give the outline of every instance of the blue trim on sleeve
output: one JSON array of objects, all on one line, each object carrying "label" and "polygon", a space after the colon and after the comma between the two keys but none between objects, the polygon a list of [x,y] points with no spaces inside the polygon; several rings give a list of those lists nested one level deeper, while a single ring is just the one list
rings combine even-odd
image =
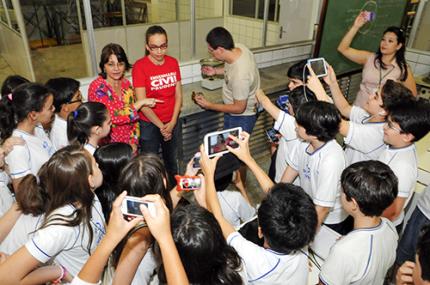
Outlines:
[{"label": "blue trim on sleeve", "polygon": [[280,259],[278,257],[278,261],[274,267],[270,270],[261,276],[255,279],[251,280],[249,280],[249,282],[253,282],[261,279],[265,277],[269,274],[275,270],[280,263]]},{"label": "blue trim on sleeve", "polygon": [[32,239],[32,242],[35,247],[43,254],[49,258],[51,258],[51,256],[44,252],[34,241],[34,239]]}]

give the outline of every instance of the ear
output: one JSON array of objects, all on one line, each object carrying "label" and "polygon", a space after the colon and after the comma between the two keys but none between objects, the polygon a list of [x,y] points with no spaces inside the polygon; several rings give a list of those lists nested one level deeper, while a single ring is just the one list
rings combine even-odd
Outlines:
[{"label": "ear", "polygon": [[403,44],[401,43],[399,43],[396,48],[396,50],[400,50],[402,48]]},{"label": "ear", "polygon": [[258,226],[258,237],[261,239],[264,237],[260,226]]},{"label": "ear", "polygon": [[351,201],[350,201],[352,204],[352,210],[355,211],[359,210],[359,206],[356,200],[354,199],[356,198],[351,198]]},{"label": "ear", "polygon": [[60,112],[68,114],[66,113],[69,113],[69,104],[62,104],[60,108]]},{"label": "ear", "polygon": [[150,51],[149,47],[146,43],[145,45],[145,48],[149,53]]},{"label": "ear", "polygon": [[413,142],[414,138],[415,138],[414,135],[413,135],[410,133],[402,133],[401,136],[403,141],[407,143],[409,143]]},{"label": "ear", "polygon": [[92,174],[91,173],[88,177],[88,182],[90,186],[91,189],[94,189],[95,187],[94,179]]},{"label": "ear", "polygon": [[27,116],[27,118],[31,120],[32,121],[37,121],[38,117],[38,112],[34,111],[31,111]]},{"label": "ear", "polygon": [[101,127],[99,126],[93,126],[91,129],[91,133],[96,135],[100,135],[101,131]]}]

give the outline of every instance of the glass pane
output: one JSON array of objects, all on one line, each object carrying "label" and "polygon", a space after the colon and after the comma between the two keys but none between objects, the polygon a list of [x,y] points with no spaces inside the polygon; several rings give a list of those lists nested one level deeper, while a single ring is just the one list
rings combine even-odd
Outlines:
[{"label": "glass pane", "polygon": [[19,32],[19,29],[15,14],[14,7],[13,9],[12,1],[10,0],[6,0],[6,4],[8,12],[11,22],[12,28],[18,32]]},{"label": "glass pane", "polygon": [[[121,0],[91,0],[90,3],[94,29],[105,27],[115,26],[119,26],[123,25],[122,11],[121,6]],[[83,26],[83,28],[86,29],[85,19],[83,6],[83,2],[84,1],[80,0],[80,4]]]},{"label": "glass pane", "polygon": [[223,16],[223,1],[221,0],[214,0],[210,1],[202,0],[197,0],[195,1],[196,5],[196,18],[199,19],[221,17]]},{"label": "glass pane", "polygon": [[[231,14],[241,16],[253,18],[255,17],[255,13],[256,1],[260,1],[258,0],[229,0],[232,1],[232,9]],[[260,0],[263,4],[264,5],[264,0]]]}]

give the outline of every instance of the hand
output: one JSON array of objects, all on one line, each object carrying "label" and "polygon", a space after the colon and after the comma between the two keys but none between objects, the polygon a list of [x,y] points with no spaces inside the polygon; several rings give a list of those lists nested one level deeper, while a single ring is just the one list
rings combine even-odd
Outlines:
[{"label": "hand", "polygon": [[200,160],[200,164],[202,171],[204,175],[207,179],[213,179],[213,178],[215,171],[217,162],[221,156],[215,156],[214,158],[210,159],[206,153],[202,144],[200,147],[201,156]]},{"label": "hand", "polygon": [[367,11],[361,11],[359,15],[356,18],[354,22],[353,26],[359,29],[360,28],[365,24],[368,22],[366,14]]},{"label": "hand", "polygon": [[206,100],[207,99],[203,96],[205,95],[196,95],[195,98],[195,103],[199,105],[202,108],[206,109],[210,109],[211,103],[210,101]]},{"label": "hand", "polygon": [[396,274],[396,285],[401,285],[414,284],[413,281],[413,276],[412,278],[414,267],[415,269],[415,263],[409,261],[405,261],[398,270]]},{"label": "hand", "polygon": [[227,145],[227,149],[242,161],[245,162],[250,161],[252,158],[249,148],[249,141],[250,135],[246,132],[241,132],[240,135],[241,139],[237,137],[230,135],[229,137],[239,145],[239,147],[237,148],[233,148]]},{"label": "hand", "polygon": [[201,185],[200,189],[193,191],[193,192],[195,199],[200,206],[206,208],[207,208],[206,199],[206,191],[205,180],[204,176],[200,174],[199,176],[201,179]]},{"label": "hand", "polygon": [[5,141],[1,147],[4,151],[4,155],[8,155],[12,150],[15,145],[24,145],[25,143],[25,142],[22,138],[18,137],[9,137],[9,138],[5,140]]},{"label": "hand", "polygon": [[307,76],[306,88],[307,86],[313,93],[317,94],[321,94],[321,92],[324,92],[325,94],[325,91],[318,77],[317,77],[310,64],[307,64],[306,67],[308,68],[310,75]]},{"label": "hand", "polygon": [[208,76],[212,76],[216,75],[216,69],[214,67],[210,66],[202,66],[201,69],[201,73]]},{"label": "hand", "polygon": [[134,218],[130,221],[125,220],[121,211],[121,206],[124,199],[128,192],[124,191],[115,199],[112,205],[112,210],[110,215],[109,222],[107,229],[106,236],[109,238],[107,239],[117,243],[134,227],[139,223],[143,221],[143,218],[139,217]]},{"label": "hand", "polygon": [[149,195],[145,195],[142,199],[149,202],[153,202],[156,210],[155,217],[152,216],[146,206],[142,204],[140,207],[145,220],[151,233],[158,242],[162,239],[166,237],[171,237],[170,218],[169,209],[167,208],[160,195],[156,194]]},{"label": "hand", "polygon": [[194,159],[194,155],[188,163],[186,167],[186,170],[184,175],[187,176],[196,176],[198,172],[199,169],[197,167],[197,169],[193,167]]},{"label": "hand", "polygon": [[337,84],[337,80],[336,75],[334,71],[334,70],[331,65],[327,64],[327,72],[328,72],[327,76],[323,77],[323,80],[330,86]]},{"label": "hand", "polygon": [[164,125],[160,130],[160,131],[163,136],[164,141],[166,141],[170,140],[172,136],[172,132],[176,124],[176,121],[172,120],[171,121],[165,124]]},{"label": "hand", "polygon": [[157,103],[165,103],[163,102],[165,101],[154,98],[145,98],[139,101],[142,101],[142,105],[148,107],[152,108],[156,106]]}]

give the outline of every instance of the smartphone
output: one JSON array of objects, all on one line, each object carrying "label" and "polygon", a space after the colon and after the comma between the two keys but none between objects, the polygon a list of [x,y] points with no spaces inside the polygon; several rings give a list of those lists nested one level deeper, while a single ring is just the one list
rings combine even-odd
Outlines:
[{"label": "smartphone", "polygon": [[370,22],[370,21],[374,21],[376,17],[376,13],[372,11],[364,11],[366,19]]},{"label": "smartphone", "polygon": [[315,58],[313,59],[308,59],[307,63],[311,66],[312,70],[314,71],[317,77],[322,77],[327,76],[327,67],[324,58]]},{"label": "smartphone", "polygon": [[275,143],[279,142],[279,137],[277,136],[278,132],[278,130],[277,132],[274,128],[270,128],[265,131],[268,138],[270,142]]},{"label": "smartphone", "polygon": [[288,108],[287,104],[289,101],[289,96],[287,95],[280,95],[276,101],[276,105],[281,109],[284,111],[288,112]]},{"label": "smartphone", "polygon": [[198,176],[182,176],[176,175],[175,178],[177,182],[177,190],[180,191],[188,191],[197,190],[201,188],[201,178]]},{"label": "smartphone", "polygon": [[145,201],[138,197],[128,196],[126,196],[123,201],[121,206],[121,210],[124,215],[132,216],[137,217],[143,217],[142,213],[140,209],[140,205],[143,204],[147,207],[151,215],[155,217],[155,207],[154,203]]},{"label": "smartphone", "polygon": [[193,167],[195,169],[200,169],[200,159],[201,155],[200,152],[198,152],[194,155],[193,160],[192,168]]},{"label": "smartphone", "polygon": [[228,152],[226,147],[227,145],[233,148],[237,148],[240,146],[230,138],[229,139],[229,134],[239,138],[239,134],[243,131],[241,127],[237,127],[235,128],[209,133],[204,136],[204,145],[205,151],[208,157],[212,157],[223,154]]}]

